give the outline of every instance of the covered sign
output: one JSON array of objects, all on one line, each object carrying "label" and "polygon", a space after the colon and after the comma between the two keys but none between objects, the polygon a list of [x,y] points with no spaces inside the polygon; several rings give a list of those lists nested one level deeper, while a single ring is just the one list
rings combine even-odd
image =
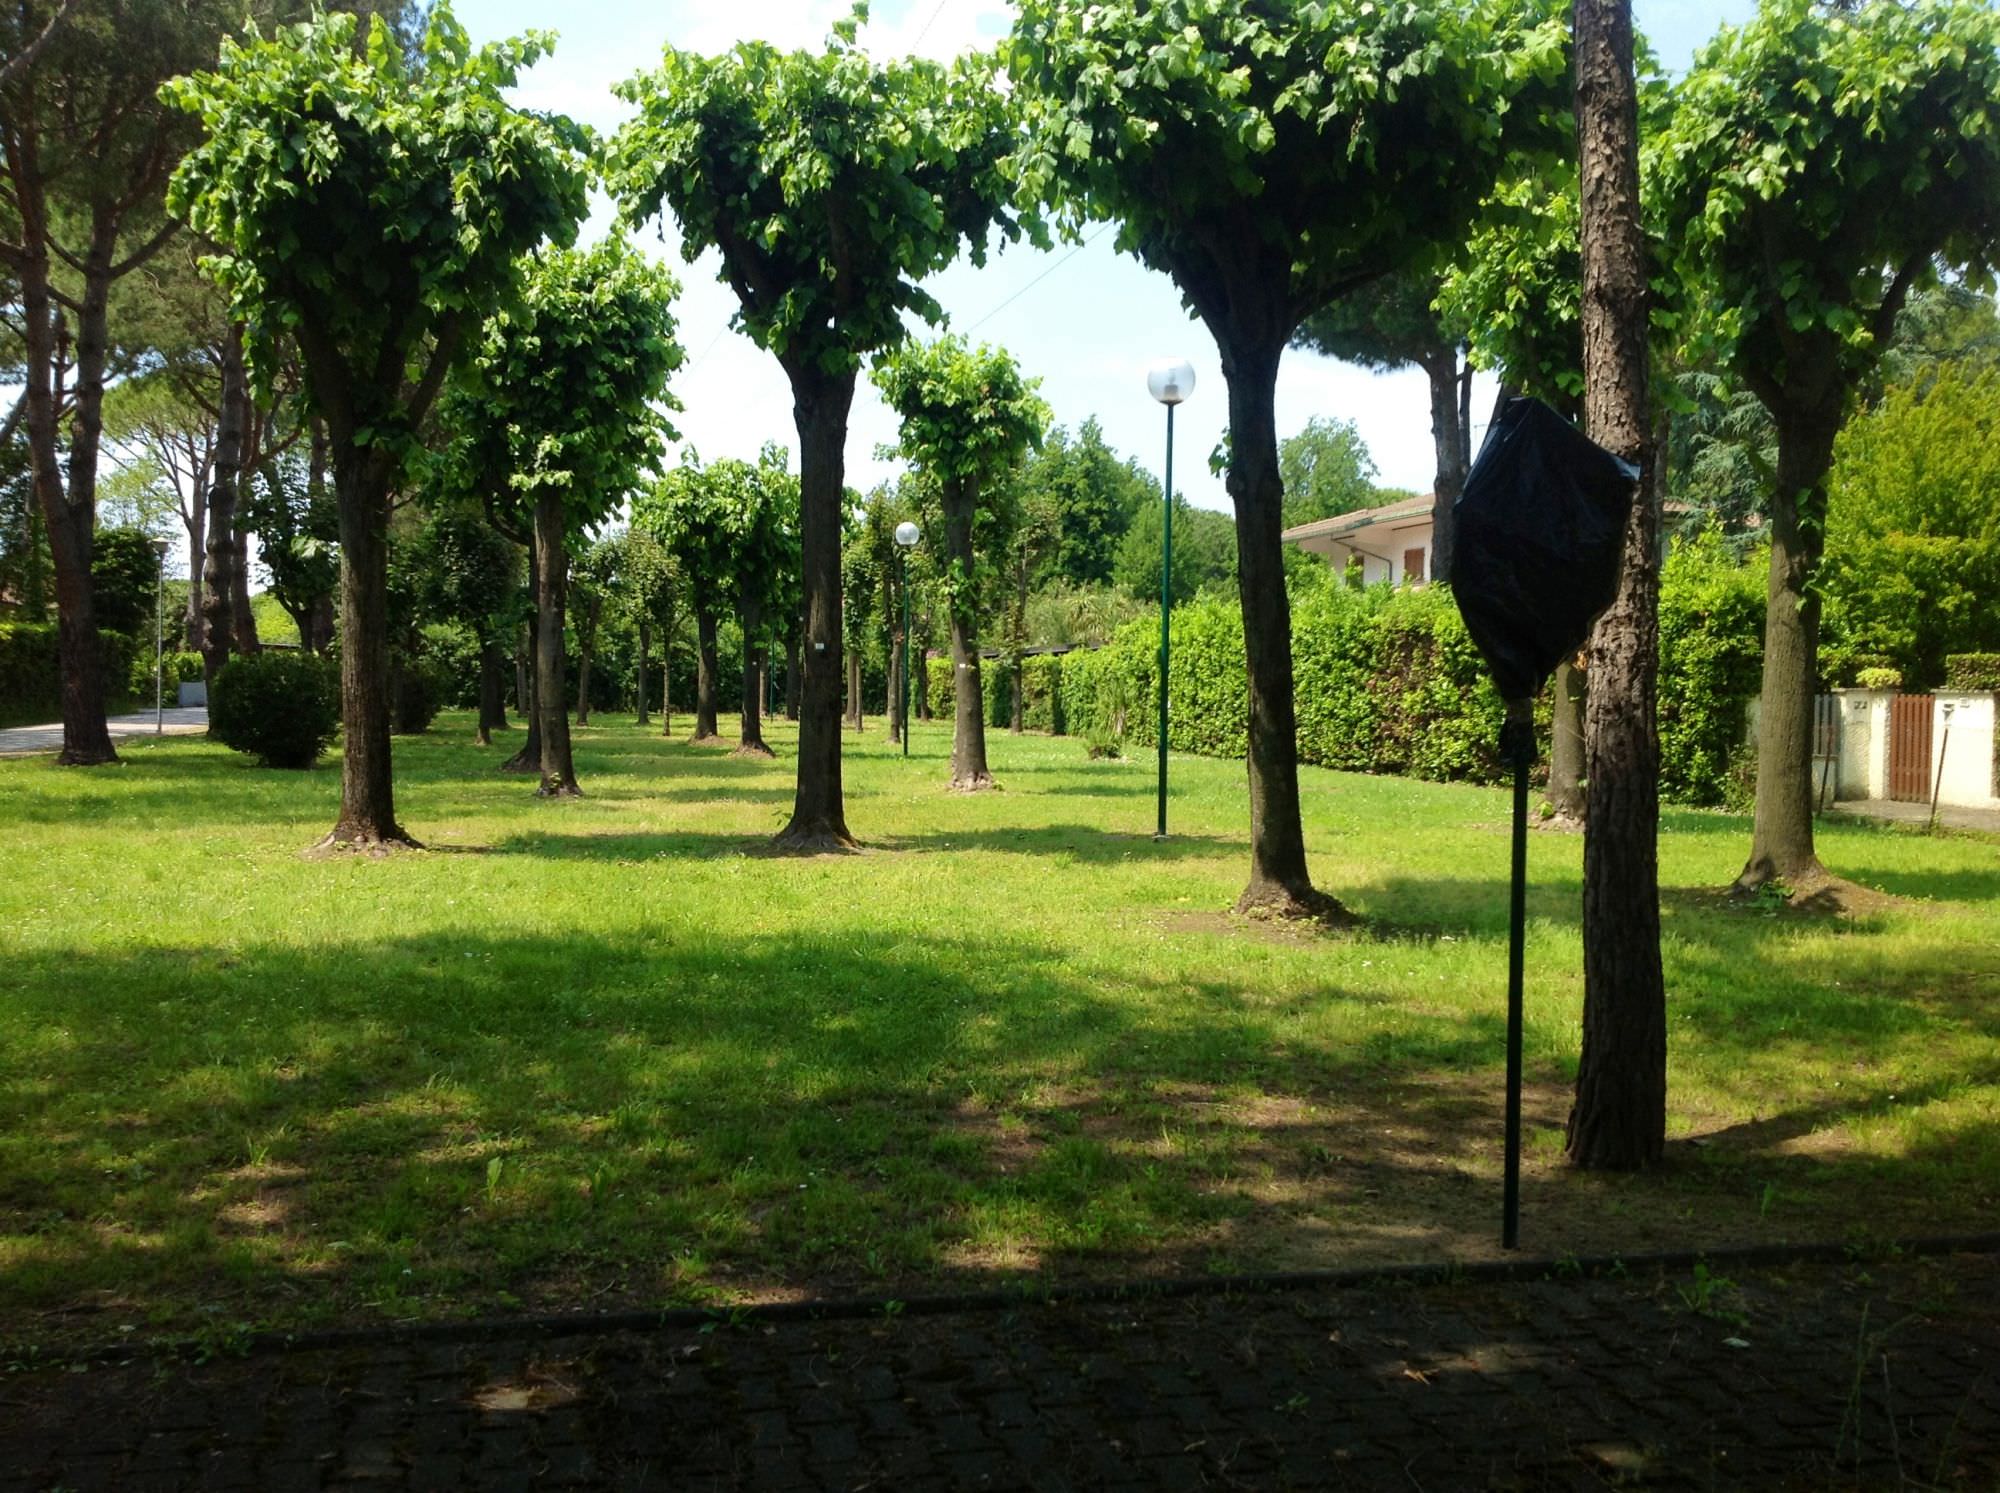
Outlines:
[{"label": "covered sign", "polygon": [[1532,700],[1558,664],[1584,644],[1594,619],[1609,606],[1616,592],[1624,522],[1639,470],[1596,444],[1540,400],[1517,397],[1498,414],[1454,507],[1456,528],[1450,585],[1469,632],[1485,658],[1504,700]]}]

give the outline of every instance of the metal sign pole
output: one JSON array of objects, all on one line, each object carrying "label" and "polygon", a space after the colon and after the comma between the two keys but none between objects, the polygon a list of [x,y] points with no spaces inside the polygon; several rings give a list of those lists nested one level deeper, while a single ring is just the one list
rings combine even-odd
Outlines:
[{"label": "metal sign pole", "polygon": [[1155,838],[1163,841],[1167,836],[1168,739],[1169,679],[1171,657],[1172,480],[1174,404],[1167,404],[1167,443],[1164,486],[1163,541],[1161,576],[1161,635],[1159,656],[1157,824]]},{"label": "metal sign pole", "polygon": [[1524,1019],[1524,960],[1528,777],[1534,749],[1531,701],[1510,700],[1501,740],[1503,755],[1513,766],[1513,801],[1507,1013],[1505,1124],[1503,1201],[1503,1248],[1514,1249],[1518,1241],[1523,1027]]}]

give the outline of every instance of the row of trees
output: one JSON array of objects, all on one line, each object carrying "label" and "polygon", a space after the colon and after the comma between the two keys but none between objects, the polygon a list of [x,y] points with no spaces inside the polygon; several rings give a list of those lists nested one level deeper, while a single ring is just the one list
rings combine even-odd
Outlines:
[{"label": "row of trees", "polygon": [[[1273,398],[1279,359],[1298,337],[1430,371],[1443,518],[1468,454],[1464,371],[1455,341],[1420,323],[1450,303],[1514,386],[1580,394],[1585,428],[1649,472],[1633,505],[1620,598],[1593,638],[1587,724],[1586,1061],[1571,1154],[1589,1164],[1637,1164],[1657,1156],[1663,1127],[1653,702],[1663,372],[1697,359],[1752,393],[1777,437],[1757,822],[1743,884],[1815,876],[1806,770],[1828,461],[1849,403],[1877,366],[1910,291],[1943,269],[1986,272],[2000,197],[2000,18],[1973,0],[1846,6],[1767,0],[1751,24],[1722,34],[1676,87],[1641,83],[1626,7],[1579,0],[1571,27],[1538,0],[1487,0],[1455,9],[1026,0],[999,58],[879,62],[855,45],[861,9],[816,53],[747,43],[715,58],[675,50],[619,91],[638,113],[601,151],[567,121],[515,111],[502,95],[545,38],[474,49],[443,7],[417,38],[343,14],[222,46],[219,67],[166,86],[163,104],[198,118],[203,138],[182,157],[166,204],[204,239],[228,306],[223,412],[272,398],[288,365],[323,436],[340,539],[345,788],[334,843],[396,843],[386,724],[386,548],[391,509],[444,396],[447,486],[530,549],[536,588],[537,763],[545,792],[572,792],[560,650],[567,554],[646,465],[675,364],[668,282],[616,244],[569,252],[593,168],[632,228],[670,212],[689,260],[715,249],[747,335],[779,359],[792,387],[797,432],[800,743],[790,848],[849,846],[840,774],[846,420],[860,369],[904,343],[906,318],[941,319],[923,279],[994,241],[1116,221],[1121,246],[1172,278],[1216,339],[1229,389],[1228,478],[1249,677],[1251,869],[1241,908],[1284,916],[1338,916],[1308,873],[1300,821],[1282,527],[1288,517]],[[80,288],[56,286],[37,150],[57,148],[32,89],[9,99],[7,151],[20,241],[10,251],[26,328],[30,443],[62,601],[68,760],[105,758],[87,559],[109,288],[174,236],[170,220],[133,213],[176,154],[163,133],[61,258]],[[957,599],[989,465],[1031,436],[1026,389],[967,374],[983,355],[952,344],[880,365],[921,481],[939,497],[954,650],[975,681],[977,652]],[[56,296],[76,309],[68,474],[54,463]],[[237,480],[247,418],[218,423],[215,493]]]}]

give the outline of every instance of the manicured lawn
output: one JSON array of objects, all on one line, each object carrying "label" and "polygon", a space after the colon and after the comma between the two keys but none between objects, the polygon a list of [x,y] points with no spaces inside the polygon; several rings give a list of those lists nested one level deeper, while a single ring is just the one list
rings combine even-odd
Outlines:
[{"label": "manicured lawn", "polygon": [[[920,729],[907,765],[878,729],[848,740],[849,824],[873,848],[861,856],[779,860],[759,850],[789,811],[793,733],[775,726],[776,764],[691,748],[619,722],[577,733],[585,801],[541,804],[453,719],[397,748],[402,816],[433,851],[384,860],[300,858],[334,818],[338,771],[268,772],[196,737],[124,744],[122,768],[62,772],[43,759],[0,764],[0,1339],[102,1338],[132,1324],[180,1330],[698,1301],[816,1291],[916,1292],[1029,1271],[1118,1275],[1491,1254],[1497,1248],[1506,799],[1501,792],[1307,771],[1306,800],[1315,877],[1373,921],[1366,936],[1292,936],[1226,917],[1247,865],[1242,767],[1177,758],[1172,841],[1153,843],[1150,762],[1088,762],[1074,740],[993,737],[998,794],[945,793],[947,727]],[[1902,899],[1855,921],[1725,905],[1709,894],[1737,871],[1748,840],[1742,819],[1675,811],[1663,844],[1672,1066],[1672,1165],[1649,1177],[1574,1177],[1558,1161],[1579,1028],[1579,839],[1535,836],[1528,954],[1530,1137],[1522,1242],[1533,1253],[1633,1252],[1665,1245],[1892,1235],[1991,1226],[2000,1162],[2000,843],[1829,822],[1821,830],[1831,868]]]}]

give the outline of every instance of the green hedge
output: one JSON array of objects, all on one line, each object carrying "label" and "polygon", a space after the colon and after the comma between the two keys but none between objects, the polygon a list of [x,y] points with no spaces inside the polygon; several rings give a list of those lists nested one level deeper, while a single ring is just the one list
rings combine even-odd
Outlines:
[{"label": "green hedge", "polygon": [[[1294,686],[1300,761],[1343,770],[1401,773],[1436,781],[1496,782],[1503,776],[1496,745],[1504,710],[1446,587],[1356,590],[1308,577],[1292,597]],[[1742,748],[1747,704],[1759,685],[1763,596],[1755,568],[1731,565],[1713,544],[1669,560],[1662,598],[1662,675],[1660,683],[1663,792],[1680,802],[1720,803],[1733,758]],[[1170,747],[1202,755],[1240,758],[1247,750],[1247,688],[1240,611],[1234,599],[1214,598],[1175,609],[1170,687]],[[1143,618],[1126,626],[1102,650],[1073,652],[1060,659],[1058,694],[1066,732],[1097,741],[1122,739],[1151,746],[1156,737],[1158,622]],[[1549,702],[1546,690],[1538,706],[1538,736],[1547,749]]]},{"label": "green hedge", "polygon": [[1670,800],[1700,805],[1720,804],[1728,796],[1732,764],[1745,750],[1748,704],[1760,689],[1766,591],[1761,558],[1748,565],[1731,560],[1719,537],[1711,534],[1678,544],[1663,568],[1660,603],[1660,664],[1658,710],[1661,757],[1661,793]]},{"label": "green hedge", "polygon": [[[0,622],[0,718],[23,721],[33,718],[55,721],[61,714],[61,681],[57,624]],[[108,708],[125,704],[137,693],[131,683],[142,647],[141,640],[124,632],[100,631]],[[146,652],[146,699],[151,697],[151,654]]]},{"label": "green hedge", "polygon": [[1944,688],[1949,691],[2000,691],[2000,653],[1986,652],[1948,655],[1945,660]]}]

